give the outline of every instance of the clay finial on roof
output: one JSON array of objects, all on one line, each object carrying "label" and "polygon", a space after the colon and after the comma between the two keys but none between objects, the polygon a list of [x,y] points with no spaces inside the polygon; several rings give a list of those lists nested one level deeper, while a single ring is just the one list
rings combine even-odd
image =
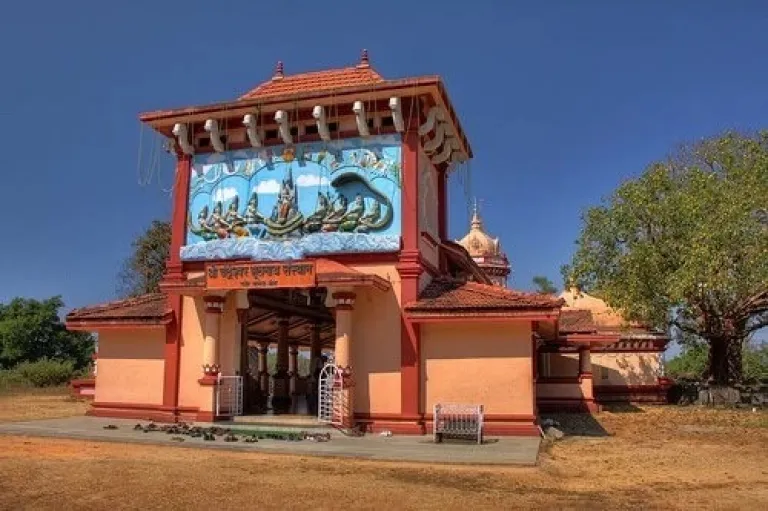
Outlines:
[{"label": "clay finial on roof", "polygon": [[274,74],[272,78],[274,80],[278,80],[283,78],[284,76],[284,69],[283,62],[278,60],[275,70]]},{"label": "clay finial on roof", "polygon": [[369,58],[368,51],[367,49],[363,49],[361,53],[361,58],[360,62],[357,67],[362,68],[368,68],[369,66]]}]

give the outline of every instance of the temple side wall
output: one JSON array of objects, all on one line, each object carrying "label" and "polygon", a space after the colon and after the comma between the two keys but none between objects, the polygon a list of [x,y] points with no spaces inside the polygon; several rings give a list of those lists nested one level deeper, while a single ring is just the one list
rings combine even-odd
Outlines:
[{"label": "temple side wall", "polygon": [[203,335],[204,306],[201,298],[189,297],[183,297],[182,326],[182,341],[180,362],[179,407],[199,408],[201,398],[198,380],[202,377]]},{"label": "temple side wall", "polygon": [[424,413],[430,414],[435,403],[463,403],[484,405],[486,414],[523,415],[534,415],[531,328],[529,323],[452,323],[422,325],[422,373],[421,378]]},{"label": "temple side wall", "polygon": [[162,405],[163,399],[165,329],[160,328],[146,329],[103,331],[99,333],[99,348],[98,369],[96,379],[95,403],[119,403],[149,405]]},{"label": "temple side wall", "polygon": [[595,386],[602,386],[657,385],[658,377],[661,373],[662,357],[660,352],[650,352],[640,353],[636,352],[622,353],[600,353],[592,352],[591,357]]},{"label": "temple side wall", "polygon": [[355,302],[352,325],[351,357],[355,386],[354,412],[364,414],[397,414],[401,412],[400,336],[401,332],[401,314],[399,301],[400,291],[400,279],[394,265],[351,265],[357,270],[370,274],[374,274],[390,281],[392,288],[386,292],[371,288],[356,288],[357,297]]},{"label": "temple side wall", "polygon": [[579,353],[547,353],[546,355],[549,361],[548,374],[542,374],[542,376],[549,377],[576,377],[579,373]]}]

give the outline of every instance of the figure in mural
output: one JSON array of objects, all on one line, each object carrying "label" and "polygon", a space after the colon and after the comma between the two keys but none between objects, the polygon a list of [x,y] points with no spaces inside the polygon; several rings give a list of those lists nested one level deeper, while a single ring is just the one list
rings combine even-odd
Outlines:
[{"label": "figure in mural", "polygon": [[227,230],[236,236],[239,237],[249,236],[251,234],[245,226],[245,220],[239,213],[239,197],[235,196],[229,206],[227,212],[224,217],[224,221],[226,225]]},{"label": "figure in mural", "polygon": [[208,218],[209,210],[207,205],[200,210],[197,220],[199,222],[197,227],[193,224],[190,218],[188,218],[189,231],[205,240],[215,239],[217,237],[215,232],[211,231],[208,227]]},{"label": "figure in mural", "polygon": [[348,205],[348,201],[346,197],[343,193],[340,193],[335,201],[334,201],[331,212],[324,218],[322,230],[324,232],[332,232],[337,231],[347,212]]},{"label": "figure in mural", "polygon": [[327,195],[322,192],[318,192],[317,205],[315,210],[312,214],[308,216],[304,226],[304,230],[309,233],[313,232],[317,232],[321,230],[323,224],[322,223],[324,219],[328,214],[330,210],[330,200]]},{"label": "figure in mural", "polygon": [[247,226],[256,226],[263,223],[264,217],[259,213],[258,208],[258,195],[255,191],[248,202],[244,215],[244,221]]},{"label": "figure in mural", "polygon": [[365,204],[362,195],[358,193],[356,196],[354,201],[349,209],[343,217],[339,227],[339,232],[353,232],[357,228],[359,219],[362,217],[365,211]]},{"label": "figure in mural", "polygon": [[[298,207],[298,195],[292,175],[291,167],[289,165],[286,175],[281,184],[278,200],[269,219],[265,219],[265,225],[269,234],[274,237],[282,237],[293,234],[299,235],[303,234],[304,218]],[[291,162],[293,157],[293,152],[291,152]]]}]

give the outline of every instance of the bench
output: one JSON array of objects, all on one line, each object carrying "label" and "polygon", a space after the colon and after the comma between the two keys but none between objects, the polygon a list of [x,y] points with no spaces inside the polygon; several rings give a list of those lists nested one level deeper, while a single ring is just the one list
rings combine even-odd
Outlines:
[{"label": "bench", "polygon": [[434,441],[439,444],[446,437],[476,439],[478,444],[482,444],[483,436],[483,422],[484,416],[483,409],[483,405],[453,404],[434,404],[433,429]]}]

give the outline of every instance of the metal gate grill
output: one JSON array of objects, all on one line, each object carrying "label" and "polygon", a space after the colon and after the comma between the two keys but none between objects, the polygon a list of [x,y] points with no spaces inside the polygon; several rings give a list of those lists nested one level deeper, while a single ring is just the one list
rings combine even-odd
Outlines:
[{"label": "metal gate grill", "polygon": [[238,416],[243,414],[243,381],[242,376],[225,376],[219,375],[217,389],[215,395],[216,406],[215,407],[217,416]]},{"label": "metal gate grill", "polygon": [[328,363],[323,368],[320,373],[318,384],[318,419],[320,422],[327,423],[334,425],[342,425],[342,417],[344,416],[343,403],[343,394],[341,388],[341,374],[336,365],[332,363]]}]

